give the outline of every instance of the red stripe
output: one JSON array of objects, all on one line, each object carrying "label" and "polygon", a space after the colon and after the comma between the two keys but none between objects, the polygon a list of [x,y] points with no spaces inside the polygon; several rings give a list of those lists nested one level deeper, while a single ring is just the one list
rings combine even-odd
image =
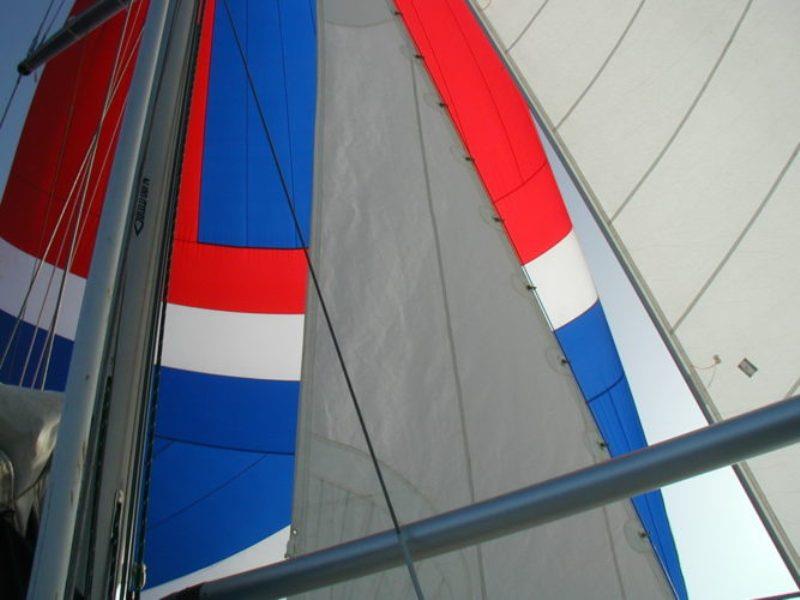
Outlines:
[{"label": "red stripe", "polygon": [[[45,68],[31,104],[0,205],[0,236],[27,253],[40,258],[43,254],[99,122],[125,16],[123,12],[51,61]],[[134,55],[127,66],[118,91],[111,104],[102,130],[86,199],[86,206],[91,205],[71,271],[81,277],[87,275],[117,137],[115,131],[121,115],[135,62]],[[77,213],[68,208],[47,261],[65,267]],[[147,12],[147,1],[143,0],[130,8],[138,18],[131,20],[125,42],[127,49],[137,39]],[[70,14],[76,14],[92,4],[92,0],[78,0]]]},{"label": "red stripe", "polygon": [[502,218],[512,243],[522,264],[529,262],[556,244],[570,231],[571,225],[525,101],[511,77],[464,0],[396,0],[396,4],[434,82],[487,191]]},{"label": "red stripe", "polygon": [[175,238],[179,240],[196,241],[198,233],[200,194],[206,112],[210,70],[210,65],[215,5],[215,0],[206,0],[204,8],[200,40],[194,80],[181,177],[175,233]]},{"label": "red stripe", "polygon": [[222,311],[285,314],[303,314],[305,307],[307,268],[302,250],[231,247],[197,242],[202,180],[202,170],[206,113],[209,84],[215,8],[215,0],[207,0],[204,9],[198,58],[193,88],[178,204],[178,209],[168,296],[170,303]]},{"label": "red stripe", "polygon": [[168,298],[172,303],[216,310],[239,312],[293,314],[302,314],[305,309],[307,268],[302,249],[277,249],[243,248],[209,245],[176,240],[174,246]]},{"label": "red stripe", "polygon": [[572,225],[550,167],[546,164],[539,172],[522,184],[520,188],[494,202],[496,209],[523,266],[544,253],[561,241],[572,230]]}]

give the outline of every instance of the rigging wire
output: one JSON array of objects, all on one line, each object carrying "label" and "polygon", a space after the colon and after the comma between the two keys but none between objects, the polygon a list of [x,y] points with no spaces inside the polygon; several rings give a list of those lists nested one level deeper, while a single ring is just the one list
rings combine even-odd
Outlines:
[{"label": "rigging wire", "polygon": [[41,37],[42,40],[47,39],[54,26],[63,7],[65,3],[65,0],[61,0],[56,10],[53,14],[50,21],[45,28],[42,36]]},{"label": "rigging wire", "polygon": [[[35,387],[42,359],[46,355],[45,368],[40,389],[44,389],[55,341],[55,331],[61,309],[65,284],[77,253],[80,239],[97,195],[97,181],[90,196],[89,189],[92,179],[92,170],[95,166],[95,161],[103,128],[116,92],[124,76],[124,70],[129,63],[130,58],[135,54],[135,45],[127,48],[127,40],[131,18],[134,12],[128,7],[126,14],[107,88],[101,115],[90,146],[91,158],[85,179],[79,206],[78,216],[72,238],[69,257],[61,278],[56,305],[48,332],[48,339],[33,378],[33,386]],[[138,18],[142,3],[138,3],[134,19]],[[131,52],[127,58],[123,56],[127,51]]]},{"label": "rigging wire", "polygon": [[[33,289],[55,241],[68,208],[70,209],[69,216],[51,271],[38,314],[20,377],[19,385],[23,384],[33,349],[38,339],[38,329],[49,297],[53,279],[58,269],[68,232],[72,230],[72,243],[65,267],[60,275],[59,292],[46,336],[31,383],[35,388],[44,363],[40,388],[44,389],[55,343],[55,331],[64,295],[64,287],[97,196],[100,181],[96,179],[92,191],[88,192],[91,181],[91,171],[95,166],[99,141],[110,107],[120,88],[124,75],[131,63],[142,34],[135,37],[129,35],[130,10],[121,33],[101,115],[79,168],[73,179],[72,183],[41,258],[36,261],[24,298],[0,360],[0,370],[5,363],[28,307]],[[124,111],[120,111],[109,138],[114,139],[119,129]],[[79,216],[72,226],[73,219],[77,203],[72,203],[73,195],[81,197]],[[99,170],[103,171],[110,157],[111,145],[106,148]],[[138,5],[134,18],[138,17],[142,5]],[[90,200],[84,212],[87,194]]]},{"label": "rigging wire", "polygon": [[[53,26],[57,17],[60,12],[65,0],[61,0],[59,5],[52,17],[49,24],[45,27],[45,24],[56,0],[50,0],[46,10],[40,21],[29,47],[29,52],[35,48],[41,40],[46,38]],[[2,114],[0,117],[0,129],[1,131],[9,111],[22,79],[22,75],[18,74],[11,92],[4,106]]]},{"label": "rigging wire", "polygon": [[5,104],[2,115],[0,118],[0,129],[1,131],[4,124],[10,108],[14,98],[17,92],[22,78],[21,74],[18,74],[15,83],[9,96]]},{"label": "rigging wire", "polygon": [[[52,266],[46,287],[33,329],[26,356],[20,375],[18,385],[23,386],[24,381],[39,334],[40,325],[50,294],[51,287],[58,269],[57,265],[61,261],[67,237],[67,230],[61,239],[54,263]],[[32,388],[36,386],[36,381],[41,360],[47,346],[47,335],[37,362],[37,368],[31,383]],[[67,222],[67,228],[73,220],[75,213],[75,206],[73,203]],[[39,264],[45,264],[43,259]]]},{"label": "rigging wire", "polygon": [[[12,345],[27,309],[32,293],[40,272],[45,264],[65,214],[70,204],[70,200],[82,175],[89,157],[87,152],[73,180],[72,186],[67,195],[47,243],[42,253],[42,257],[36,260],[21,306],[16,317],[14,325],[6,343],[0,363],[0,370],[4,365]],[[54,271],[60,259],[61,252],[60,248],[53,265]],[[46,291],[42,303],[44,304],[49,292]],[[69,221],[73,218],[70,214]],[[37,328],[39,322],[37,318]],[[51,272],[51,280],[53,275]]]},{"label": "rigging wire", "polygon": [[30,45],[29,52],[33,50],[40,42],[40,41],[46,37],[46,32],[43,36],[42,33],[45,28],[45,22],[46,22],[50,12],[55,4],[55,0],[50,0],[46,10],[42,18],[41,19],[35,34],[32,40]]},{"label": "rigging wire", "polygon": [[322,292],[299,221],[294,204],[256,89],[245,53],[231,13],[228,0],[222,0],[225,10],[244,69],[250,91],[254,99],[260,122],[274,162],[283,193],[291,215],[295,232],[298,237],[314,288],[327,325],[349,394],[352,402],[387,506],[417,598],[425,600],[408,546],[404,531],[402,529],[389,493],[366,423],[361,407],[356,395],[353,383],[346,365],[340,343],[335,331],[326,301]]}]

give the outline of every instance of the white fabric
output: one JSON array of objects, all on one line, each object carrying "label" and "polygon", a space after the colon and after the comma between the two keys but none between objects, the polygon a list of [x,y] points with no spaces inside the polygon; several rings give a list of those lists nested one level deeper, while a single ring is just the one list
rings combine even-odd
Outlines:
[{"label": "white fabric", "polygon": [[203,582],[215,580],[284,560],[291,527],[287,526],[269,537],[253,545],[216,563],[181,577],[155,587],[144,590],[141,594],[142,600],[154,600]]},{"label": "white fabric", "polygon": [[[789,1],[706,0],[692,3],[603,0],[589,3],[493,1],[481,13],[582,184],[626,258],[712,415],[726,418],[797,393],[800,382],[800,301],[800,261],[797,256],[800,225],[800,169],[796,160],[800,133],[800,3]],[[796,445],[750,462],[756,481],[755,490],[778,520],[776,527],[796,565],[800,560],[800,509],[795,482],[800,479],[800,446]],[[745,357],[759,369],[751,378],[737,367]]]},{"label": "white fabric", "polygon": [[549,250],[524,266],[525,271],[533,284],[553,329],[557,329],[584,313],[597,301],[597,294],[577,239],[573,230]]},{"label": "white fabric", "polygon": [[[24,301],[37,262],[36,258],[11,244],[0,237],[0,309],[16,317]],[[27,302],[23,320],[44,329],[48,328],[54,312],[63,271],[46,262],[40,269]],[[74,339],[86,280],[69,272],[63,290],[62,302],[56,325],[56,334],[72,340]]]},{"label": "white fabric", "polygon": [[[424,63],[414,58],[407,32],[383,0],[328,0],[318,5],[319,68],[313,237],[311,247],[326,301],[343,339],[343,349],[391,495],[404,523],[469,504],[607,459],[598,451],[596,427],[560,354],[558,344],[530,294],[519,290],[520,265],[505,235],[484,218],[490,202],[472,166],[463,160],[462,146],[448,113],[440,107]],[[655,598],[669,596],[664,576],[649,545],[625,532],[640,528],[628,501],[417,563],[421,586],[431,598]],[[309,298],[292,524],[298,530],[289,551],[295,556],[392,527],[316,296]],[[410,590],[406,571],[400,568],[306,594],[301,598],[408,598]],[[381,8],[383,18],[364,23],[375,12],[361,7]]]},{"label": "white fabric", "polygon": [[238,313],[205,309],[170,304],[167,310],[162,361],[164,366],[199,372],[236,377],[275,380],[295,381],[300,379],[304,315],[286,314]]}]

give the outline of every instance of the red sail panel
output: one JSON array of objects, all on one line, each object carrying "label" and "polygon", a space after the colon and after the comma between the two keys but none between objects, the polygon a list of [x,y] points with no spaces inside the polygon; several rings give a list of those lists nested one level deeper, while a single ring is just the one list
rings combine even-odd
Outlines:
[{"label": "red sail panel", "polygon": [[[17,248],[41,259],[62,214],[47,261],[61,267],[66,266],[74,229],[78,219],[81,190],[85,189],[84,210],[86,214],[71,271],[82,277],[87,275],[123,111],[135,62],[139,38],[147,11],[148,0],[141,0],[132,5],[126,27],[127,11],[122,12],[48,63],[44,70],[29,110],[0,207],[0,236]],[[85,160],[101,118],[118,51],[119,72],[113,96],[103,119],[93,160]],[[78,14],[92,4],[92,0],[77,0],[70,15]]]},{"label": "red sail panel", "polygon": [[415,2],[411,0],[397,0],[396,4],[422,57],[486,189],[503,221],[522,264],[526,264],[552,247],[570,232],[571,224],[525,102],[473,16],[463,2]]}]

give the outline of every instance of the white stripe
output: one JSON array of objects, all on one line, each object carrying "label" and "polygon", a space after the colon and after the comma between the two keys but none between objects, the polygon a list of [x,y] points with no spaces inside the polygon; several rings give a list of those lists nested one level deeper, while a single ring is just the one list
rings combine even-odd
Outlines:
[{"label": "white stripe", "polygon": [[290,527],[287,526],[269,537],[242,551],[209,566],[181,577],[142,592],[141,596],[143,600],[157,599],[200,583],[215,580],[277,562],[284,559],[289,538]]},{"label": "white stripe", "polygon": [[293,381],[300,380],[304,315],[243,313],[220,311],[169,304],[167,311],[162,362],[166,366],[187,370],[235,377]]},{"label": "white stripe", "polygon": [[[0,309],[16,317],[22,305],[38,259],[0,238]],[[38,319],[40,327],[47,329],[54,312],[60,284],[64,271],[48,263],[44,263],[40,270],[29,297],[23,319],[27,323],[35,325]],[[66,279],[56,329],[58,335],[74,340],[86,280],[69,272]],[[47,287],[52,274],[52,282],[48,292]],[[44,303],[44,309],[40,317],[38,316]]]},{"label": "white stripe", "polygon": [[541,302],[553,328],[557,329],[581,315],[597,301],[597,294],[577,239],[573,230],[552,248],[523,267],[536,289]]}]

